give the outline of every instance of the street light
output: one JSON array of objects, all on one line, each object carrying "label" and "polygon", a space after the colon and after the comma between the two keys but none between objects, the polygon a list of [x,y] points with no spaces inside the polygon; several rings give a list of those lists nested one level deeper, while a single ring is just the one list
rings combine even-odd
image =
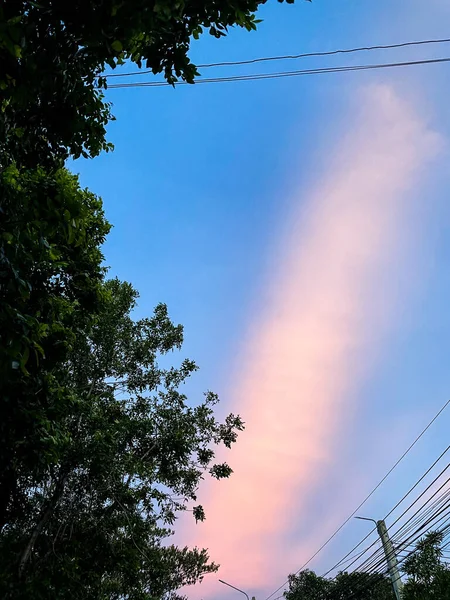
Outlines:
[{"label": "street light", "polygon": [[244,591],[224,581],[220,579],[219,578],[219,582],[230,587],[243,594],[246,596],[247,600],[250,600],[248,594]]},{"label": "street light", "polygon": [[377,521],[374,520],[374,519],[358,516],[356,516],[355,519],[364,520],[373,522],[377,527]]}]

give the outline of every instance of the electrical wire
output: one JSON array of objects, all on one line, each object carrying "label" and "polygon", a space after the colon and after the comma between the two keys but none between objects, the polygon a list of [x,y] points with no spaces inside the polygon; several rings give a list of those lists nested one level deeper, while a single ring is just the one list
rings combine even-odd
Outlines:
[{"label": "electrical wire", "polygon": [[[417,503],[425,494],[438,480],[445,471],[450,467],[450,462],[441,472],[413,502],[409,506],[388,528],[388,531]],[[442,485],[427,501],[427,502],[431,500],[450,480],[448,478]],[[397,535],[401,529],[393,535]],[[414,517],[418,511],[412,516]]]},{"label": "electrical wire", "polygon": [[[431,39],[398,43],[383,45],[366,46],[347,49],[340,49],[329,51],[323,51],[304,53],[293,55],[286,55],[267,57],[262,57],[251,59],[236,61],[231,61],[201,64],[197,65],[197,68],[212,68],[234,66],[240,66],[259,63],[287,60],[295,60],[314,57],[321,57],[342,54],[347,54],[372,51],[376,50],[399,49],[397,48],[420,46],[434,44],[450,43],[450,38],[442,38],[440,39]],[[109,78],[125,77],[150,74],[154,72],[150,69],[133,72],[115,73],[102,75],[102,77]]]},{"label": "electrical wire", "polygon": [[[444,517],[450,515],[450,504],[448,501],[444,506],[434,512],[432,516],[425,520],[420,526],[416,528],[414,532],[407,538],[402,543],[404,546],[411,545],[415,540],[414,536],[416,536],[418,532],[422,531],[436,519],[443,512],[448,511],[444,515]],[[422,535],[420,532],[419,537]]]},{"label": "electrical wire", "polygon": [[[362,558],[372,547],[376,545],[378,539],[376,539],[372,544],[361,551],[359,551],[355,554],[347,553],[351,556],[346,556],[337,563],[330,569],[321,576],[326,577],[332,572],[339,568],[339,572],[347,572],[350,567],[358,560]],[[368,534],[369,535],[375,531],[375,528]],[[349,562],[345,564],[346,558]],[[368,537],[367,535],[365,539]]]},{"label": "electrical wire", "polygon": [[[427,499],[423,503],[417,511],[410,517],[406,523],[399,528],[392,540],[393,544],[397,545],[396,554],[401,560],[406,559],[410,553],[406,549],[417,541],[423,534],[424,530],[437,527],[442,528],[450,518],[450,488],[443,492],[434,501],[433,499],[450,480],[447,480]],[[381,575],[386,561],[383,548],[381,546],[361,563],[356,566],[352,572],[359,572],[368,575]],[[395,510],[417,486],[445,454],[446,449],[424,474],[394,508],[389,514]],[[403,513],[400,518],[408,512],[445,472],[449,465],[446,466],[436,478]],[[345,572],[354,564],[358,562],[362,556],[377,544],[377,539],[372,544],[356,555],[350,563],[346,565]],[[369,580],[368,585],[359,586],[348,599],[353,598],[355,594],[361,592],[372,584]],[[341,566],[344,558],[336,564]],[[403,539],[399,545],[401,532]],[[335,568],[334,567],[323,576],[325,576]],[[410,537],[403,538],[407,533]],[[400,556],[401,552],[405,556]],[[398,521],[398,519],[390,528]]]},{"label": "electrical wire", "polygon": [[[443,486],[441,486],[431,497],[427,499],[411,518],[414,531],[404,530],[404,526],[400,527],[398,533],[403,530],[403,536],[406,532],[410,535],[402,540],[402,544],[396,550],[397,561],[399,568],[416,550],[416,544],[423,535],[425,531],[433,529],[445,533],[450,530],[450,508],[449,489],[440,494],[437,499],[433,500]],[[388,572],[385,567],[386,561],[384,550],[381,545],[364,562],[360,564],[349,574],[360,573],[367,581],[355,585],[355,580],[350,580],[347,589],[341,590],[345,595],[346,600],[351,600],[356,597],[360,599],[363,592],[381,583],[383,577],[387,576]],[[450,543],[442,544],[442,549],[446,548]],[[407,550],[410,546],[414,547],[411,551]],[[420,513],[419,517],[413,518]],[[449,482],[445,481],[443,485]],[[409,508],[415,504],[414,502]]]},{"label": "electrical wire", "polygon": [[[450,449],[449,445],[420,478],[409,490],[402,498],[389,512],[385,517],[385,520],[395,511],[412,492],[423,480]],[[444,468],[438,476],[438,478],[442,474],[449,468],[450,464]]]},{"label": "electrical wire", "polygon": [[[416,550],[415,544],[423,535],[423,530],[426,528],[431,529],[431,526],[436,527],[440,520],[445,519],[444,521],[437,530],[442,532],[445,534],[450,528],[450,523],[446,524],[450,519],[450,503],[449,503],[439,511],[436,511],[432,518],[431,518],[411,536],[411,541],[408,545],[414,544],[414,549],[407,553],[397,561],[399,568]],[[389,571],[384,571],[380,568],[386,561],[383,551],[383,555],[377,564],[371,567],[364,567],[364,570],[361,570],[362,566],[352,573],[360,572],[369,577],[375,575],[386,575]],[[368,583],[356,588],[350,596],[346,594],[346,600],[350,600],[356,596],[354,595],[359,595],[368,588],[373,586],[374,582],[368,581]],[[444,515],[440,514],[444,511]],[[440,516],[437,521],[435,519]]]},{"label": "electrical wire", "polygon": [[[305,568],[334,538],[343,528],[356,514],[364,504],[368,501],[394,470],[402,461],[444,411],[450,403],[450,399],[449,398],[436,414],[405,451],[381,480],[349,516],[320,547],[295,573],[296,575]],[[373,531],[368,534],[345,556],[343,560],[351,554],[374,532]],[[269,600],[290,582],[287,580],[265,599]]]},{"label": "electrical wire", "polygon": [[[192,84],[185,81],[178,82],[173,86],[188,85],[194,85],[210,83],[216,83],[248,81],[252,81],[312,75],[361,71],[382,69],[445,63],[450,62],[450,57],[441,57],[443,58],[428,59],[391,63],[384,63],[365,65],[349,65],[338,67],[333,67],[271,73],[265,73],[224,77],[208,78],[199,78]],[[145,87],[174,87],[166,81],[151,81],[149,82],[137,82],[109,85],[106,89],[132,88]]]},{"label": "electrical wire", "polygon": [[[415,546],[408,554],[399,561],[398,560],[398,565],[400,566],[412,555],[416,552],[417,548]],[[446,538],[446,534],[449,532],[450,528],[450,523],[446,525],[446,526],[436,530],[436,531],[440,532],[444,534],[444,539]],[[417,542],[423,535],[423,531],[416,536],[415,541]],[[429,530],[431,529],[430,527]]]},{"label": "electrical wire", "polygon": [[[434,530],[443,532],[445,541],[445,536],[450,529],[450,502],[447,493],[441,494],[440,501],[443,506],[435,509],[433,515],[425,520],[402,544],[407,547],[413,545],[412,551],[404,551],[404,556],[399,556],[399,550],[396,551],[397,561],[399,568],[416,550],[416,544],[423,535],[425,531]],[[358,571],[370,575],[381,573],[380,568],[385,562],[384,552],[382,552],[383,555],[380,560],[376,563],[369,564],[367,561],[358,567],[354,572]],[[345,596],[349,600],[355,596],[355,593],[359,593],[371,586],[370,581],[368,586],[361,587],[357,588],[351,596]],[[442,546],[442,551],[450,542]],[[425,507],[431,499],[430,498],[424,504]]]},{"label": "electrical wire", "polygon": [[[337,569],[347,558],[350,558],[350,555],[360,546],[370,537],[370,535],[376,531],[376,528],[373,528],[364,538],[337,563],[323,575],[324,577],[328,575],[333,571]],[[376,544],[377,540],[375,540],[371,545],[367,547],[362,551],[358,554],[357,558],[361,557],[367,552]],[[354,562],[350,562],[346,567],[348,569]]]},{"label": "electrical wire", "polygon": [[[362,594],[372,588],[373,590],[374,582],[370,580],[370,574],[368,580],[365,584],[361,585],[349,593],[352,595],[345,596],[345,600],[351,600],[355,599],[359,600],[363,597]],[[388,581],[389,575],[388,569],[380,572],[373,575],[377,575],[378,583],[381,583],[381,579],[383,578]]]},{"label": "electrical wire", "polygon": [[[449,450],[450,446],[448,446],[413,486],[409,490],[386,516],[385,519],[393,513],[396,508],[406,499],[419,484],[430,472]],[[354,551],[358,547],[375,531],[375,527],[348,553],[337,563],[323,575],[324,577],[328,575],[343,563]],[[353,561],[346,566],[347,570],[351,566],[368,551],[375,545],[376,541],[375,541],[358,555]],[[415,502],[421,498],[426,492],[441,476],[449,467],[450,465],[447,465],[430,485],[418,498]],[[391,526],[395,525],[408,511],[413,506],[411,505]],[[433,423],[440,414],[446,405],[439,412],[429,426]],[[408,449],[406,453],[410,450]]]},{"label": "electrical wire", "polygon": [[[450,497],[450,488],[436,500],[432,503],[430,507],[426,510],[424,514],[417,517],[412,520],[407,527],[404,528],[401,532],[402,536],[404,536],[418,527],[425,517],[433,513],[438,507]],[[401,540],[400,536],[396,534],[396,536],[392,538],[392,543],[399,548],[401,547]]]}]

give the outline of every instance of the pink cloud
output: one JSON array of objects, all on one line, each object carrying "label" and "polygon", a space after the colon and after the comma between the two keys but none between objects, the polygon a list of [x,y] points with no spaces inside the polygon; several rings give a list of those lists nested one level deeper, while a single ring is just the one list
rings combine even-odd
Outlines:
[{"label": "pink cloud", "polygon": [[[290,568],[315,550],[313,535],[286,561],[283,540],[293,520],[301,519],[302,509],[322,474],[333,464],[337,438],[345,433],[346,412],[352,409],[356,388],[367,372],[400,309],[396,270],[402,264],[413,270],[409,253],[415,234],[410,209],[429,160],[438,152],[441,142],[409,105],[386,86],[371,86],[358,97],[359,111],[349,119],[348,138],[341,140],[334,150],[327,178],[307,193],[300,189],[292,197],[292,208],[278,252],[277,271],[269,274],[267,291],[258,314],[254,317],[241,359],[240,375],[233,388],[232,409],[242,414],[247,423],[246,430],[228,458],[235,472],[227,483],[208,483],[202,498],[207,509],[207,521],[193,530],[189,542],[209,549],[213,559],[221,564],[220,577],[246,589],[279,584]],[[204,598],[212,591],[218,591],[214,577],[188,594]]]}]

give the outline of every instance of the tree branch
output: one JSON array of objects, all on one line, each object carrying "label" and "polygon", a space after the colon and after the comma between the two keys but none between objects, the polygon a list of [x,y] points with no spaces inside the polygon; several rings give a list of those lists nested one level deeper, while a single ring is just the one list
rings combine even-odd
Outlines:
[{"label": "tree branch", "polygon": [[68,470],[60,473],[53,493],[42,512],[40,517],[21,556],[19,564],[19,575],[22,576],[25,567],[30,557],[31,553],[38,538],[43,529],[50,519],[63,493],[65,485],[69,475]]}]

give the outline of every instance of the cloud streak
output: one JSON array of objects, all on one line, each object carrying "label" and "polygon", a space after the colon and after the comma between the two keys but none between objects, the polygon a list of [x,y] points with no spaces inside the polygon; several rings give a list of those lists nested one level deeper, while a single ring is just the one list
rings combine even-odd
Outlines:
[{"label": "cloud streak", "polygon": [[[429,160],[439,151],[440,140],[416,114],[414,110],[388,86],[372,86],[361,94],[358,113],[348,120],[352,130],[335,148],[326,179],[306,194],[301,189],[293,195],[291,210],[279,248],[276,272],[271,273],[259,313],[255,316],[245,346],[240,373],[232,391],[232,408],[247,420],[246,430],[229,458],[235,473],[227,483],[208,483],[204,503],[207,508],[207,522],[195,528],[193,543],[208,547],[214,560],[221,564],[220,576],[246,589],[277,585],[289,570],[315,550],[313,533],[295,555],[286,558],[283,543],[292,522],[301,522],[302,509],[311,498],[315,486],[333,464],[339,436],[345,434],[349,415],[355,408],[357,386],[368,371],[399,312],[402,294],[397,283],[397,270],[403,266],[413,269],[410,252],[416,236],[411,214],[416,188],[421,182]],[[212,589],[217,596],[216,582],[210,580],[198,589],[204,599]]]}]

